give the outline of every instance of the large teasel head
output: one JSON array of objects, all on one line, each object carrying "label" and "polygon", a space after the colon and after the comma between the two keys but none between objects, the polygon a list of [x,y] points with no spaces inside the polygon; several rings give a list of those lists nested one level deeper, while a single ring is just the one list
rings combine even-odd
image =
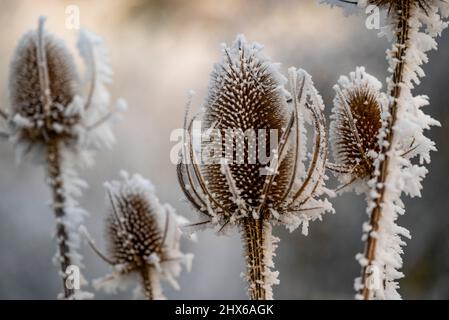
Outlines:
[{"label": "large teasel head", "polygon": [[[26,152],[35,147],[39,149],[43,146],[60,143],[75,150],[78,146],[97,148],[104,146],[109,147],[113,141],[113,136],[109,125],[112,119],[116,117],[116,110],[110,108],[110,96],[106,86],[111,80],[112,72],[109,63],[108,53],[103,44],[101,39],[92,33],[82,29],[79,33],[78,47],[80,54],[86,65],[86,74],[80,77],[73,58],[64,41],[49,33],[44,28],[45,18],[40,16],[37,30],[30,31],[23,35],[14,53],[10,68],[9,82],[10,110],[7,116],[9,125],[9,135],[18,147],[19,154]],[[116,106],[121,110],[126,106],[121,98]]]},{"label": "large teasel head", "polygon": [[334,99],[334,107],[332,111],[330,130],[330,139],[335,163],[327,166],[335,172],[342,182],[347,183],[351,183],[358,179],[363,180],[372,178],[374,173],[374,162],[380,150],[378,142],[378,136],[382,126],[382,111],[386,109],[387,101],[385,95],[381,93],[381,84],[377,79],[365,72],[364,67],[358,67],[355,72],[351,72],[349,76],[342,76],[335,87],[336,95]]},{"label": "large teasel head", "polygon": [[[221,62],[216,64],[210,78],[209,91],[201,112],[188,121],[186,116],[185,127],[186,137],[181,160],[178,166],[178,178],[185,194],[194,207],[209,218],[206,222],[221,226],[237,224],[248,217],[279,222],[296,227],[302,222],[313,220],[331,208],[328,202],[315,199],[323,193],[324,169],[326,159],[327,145],[322,101],[314,87],[310,76],[303,70],[289,69],[289,93],[284,86],[288,80],[278,72],[279,66],[265,58],[261,52],[262,46],[256,43],[248,43],[243,36],[238,36],[232,46],[223,45]],[[315,134],[312,153],[307,171],[305,165],[307,158],[305,124],[309,123]],[[203,130],[199,153],[194,128],[198,122]],[[269,159],[261,159],[266,155]]]},{"label": "large teasel head", "polygon": [[185,263],[189,270],[193,255],[180,252],[180,233],[179,225],[187,221],[176,214],[173,208],[167,204],[161,204],[155,194],[155,190],[151,182],[137,174],[130,176],[125,172],[121,172],[122,181],[114,181],[105,184],[109,206],[109,211],[106,220],[106,239],[108,247],[108,254],[102,254],[95,246],[90,239],[90,243],[96,252],[114,268],[113,273],[95,281],[94,286],[98,289],[102,288],[108,291],[114,291],[119,287],[123,287],[125,279],[137,275],[140,291],[149,299],[164,299],[160,285],[160,279],[168,280],[177,290],[179,287],[175,279],[181,271],[181,263]]},{"label": "large teasel head", "polygon": [[[208,95],[200,113],[189,120],[186,112],[184,127],[185,133],[182,154],[177,168],[180,185],[191,204],[204,215],[205,220],[190,226],[212,226],[222,230],[226,227],[238,226],[244,244],[247,267],[248,294],[251,299],[273,299],[272,285],[278,283],[272,260],[278,239],[272,236],[271,225],[280,223],[292,230],[302,224],[303,232],[307,233],[308,221],[320,218],[323,213],[332,210],[330,202],[318,198],[324,193],[325,167],[327,152],[327,143],[322,101],[314,87],[310,76],[303,70],[289,69],[289,92],[284,87],[287,81],[278,71],[279,65],[273,63],[262,55],[260,45],[247,42],[243,36],[239,36],[230,47],[223,44],[222,61],[216,64],[211,76]],[[307,157],[306,124],[312,128],[314,133],[313,149],[310,158]],[[199,124],[204,131],[194,129]]]}]

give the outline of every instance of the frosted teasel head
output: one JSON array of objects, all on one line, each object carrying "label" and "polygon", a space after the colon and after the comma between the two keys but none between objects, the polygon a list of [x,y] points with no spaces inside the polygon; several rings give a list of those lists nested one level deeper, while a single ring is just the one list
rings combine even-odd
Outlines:
[{"label": "frosted teasel head", "polygon": [[364,67],[358,67],[355,72],[351,72],[349,76],[342,76],[334,88],[336,95],[334,99],[334,107],[332,111],[330,127],[330,139],[335,163],[327,165],[337,176],[344,186],[351,184],[357,180],[366,181],[374,176],[374,162],[380,150],[378,136],[382,127],[382,111],[387,110],[388,99],[381,91],[382,85],[376,78],[365,72]]},{"label": "frosted teasel head", "polygon": [[[303,70],[289,69],[289,93],[284,87],[288,80],[280,74],[278,65],[263,57],[260,44],[249,43],[240,34],[231,46],[223,45],[221,62],[216,64],[210,78],[209,91],[201,112],[189,119],[186,112],[184,146],[178,169],[178,177],[180,185],[189,201],[206,219],[194,226],[217,226],[221,232],[226,226],[239,225],[249,218],[284,224],[290,229],[294,229],[302,223],[306,234],[308,222],[320,218],[322,213],[333,210],[328,200],[318,198],[324,194],[325,166],[327,154],[327,143],[322,101],[317,92],[309,75]],[[193,123],[198,120],[206,131],[214,130],[221,137],[203,137],[199,146],[194,145]],[[306,124],[312,128],[314,133],[313,149],[308,159],[306,144]],[[262,151],[271,155],[265,163],[258,157]],[[270,139],[270,130],[278,134],[274,139]]]},{"label": "frosted teasel head", "polygon": [[102,254],[89,238],[90,244],[97,254],[113,267],[113,272],[105,277],[95,280],[94,285],[96,289],[103,289],[107,292],[114,292],[119,288],[125,288],[129,279],[135,277],[139,285],[137,293],[143,293],[147,299],[164,299],[160,285],[161,280],[167,280],[176,289],[180,289],[175,277],[179,277],[182,263],[190,270],[193,254],[185,254],[180,251],[180,242],[181,232],[179,226],[187,222],[183,217],[177,215],[172,207],[167,204],[161,204],[155,194],[155,189],[151,182],[136,174],[130,176],[125,172],[121,172],[121,181],[113,181],[105,184],[109,206],[106,222],[106,239],[108,246],[108,254]]},{"label": "frosted teasel head", "polygon": [[[103,145],[109,146],[114,139],[108,126],[108,122],[115,115],[115,110],[109,110],[109,96],[104,84],[110,81],[110,70],[107,57],[104,53],[104,49],[100,43],[93,41],[94,35],[84,30],[80,32],[79,44],[80,52],[86,63],[87,71],[84,80],[80,79],[73,57],[62,40],[44,30],[45,17],[40,17],[37,30],[30,31],[23,36],[16,49],[11,63],[9,80],[10,112],[8,119],[11,137],[18,147],[19,154],[28,152],[34,148],[39,149],[43,146],[56,142],[61,142],[71,149],[76,149],[81,146],[96,147]],[[124,106],[123,102],[119,101],[118,107]]]}]

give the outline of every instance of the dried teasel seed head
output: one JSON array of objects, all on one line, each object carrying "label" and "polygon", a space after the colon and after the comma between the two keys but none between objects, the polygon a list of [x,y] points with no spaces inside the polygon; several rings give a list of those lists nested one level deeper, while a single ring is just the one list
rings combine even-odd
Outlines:
[{"label": "dried teasel seed head", "polygon": [[181,263],[185,264],[189,270],[193,255],[180,252],[180,239],[181,233],[179,225],[188,222],[175,213],[173,208],[167,204],[161,204],[155,194],[155,190],[151,182],[136,174],[130,176],[125,172],[121,172],[122,181],[114,181],[105,184],[106,186],[110,205],[109,214],[106,221],[106,234],[108,246],[108,256],[103,255],[93,246],[96,252],[104,259],[115,267],[115,274],[95,281],[95,287],[104,289],[119,284],[110,282],[119,282],[126,276],[134,273],[141,274],[141,287],[145,296],[150,299],[159,299],[163,297],[159,282],[164,279],[170,282],[175,288],[179,287],[175,279],[181,271]]},{"label": "dried teasel seed head", "polygon": [[[229,170],[240,197],[247,208],[256,208],[262,200],[263,187],[267,176],[260,173],[268,164],[260,162],[257,158],[252,158],[250,154],[258,154],[264,150],[268,153],[275,147],[269,143],[270,130],[276,130],[279,139],[282,132],[287,126],[289,115],[285,92],[283,87],[287,80],[279,74],[276,65],[264,58],[260,53],[261,47],[257,44],[248,44],[243,37],[239,36],[231,47],[223,49],[223,61],[216,65],[211,77],[208,97],[205,104],[205,111],[202,117],[204,128],[212,127],[220,131],[225,143],[225,153],[214,154],[208,159],[212,164],[203,165],[203,173],[211,192],[228,212],[234,212],[237,208],[232,192],[229,187],[229,182],[220,163],[220,159],[224,157],[229,163]],[[266,199],[267,205],[273,204],[280,200],[287,187],[289,174],[293,160],[292,154],[288,154],[282,159],[272,188]],[[259,134],[259,129],[265,129],[267,138],[263,146],[251,133]],[[213,142],[204,142],[203,149],[213,148]],[[226,134],[233,131],[243,133],[248,132],[249,136]],[[239,156],[243,159],[243,163],[236,163]],[[218,141],[221,147],[223,141]]]},{"label": "dried teasel seed head", "polygon": [[39,28],[25,34],[20,41],[15,51],[11,65],[9,78],[10,100],[12,112],[11,118],[13,129],[18,131],[19,138],[28,142],[43,142],[56,139],[68,140],[75,138],[72,128],[79,122],[80,118],[78,114],[67,114],[67,108],[73,100],[78,90],[79,80],[73,59],[64,42],[44,30],[44,21],[42,17],[39,22]]},{"label": "dried teasel seed head", "polygon": [[360,67],[348,77],[342,76],[335,87],[336,95],[332,112],[330,128],[330,136],[335,164],[330,167],[337,173],[349,174],[352,179],[361,179],[371,177],[374,169],[373,162],[379,151],[378,139],[378,135],[382,125],[381,113],[385,104],[385,97],[380,93],[381,83],[372,76],[365,72],[364,68]]},{"label": "dried teasel seed head", "polygon": [[[262,56],[260,44],[248,43],[241,34],[231,46],[223,46],[222,62],[216,64],[211,76],[208,95],[200,113],[189,120],[187,112],[184,125],[187,136],[178,168],[178,179],[185,195],[195,208],[210,219],[199,225],[206,227],[210,225],[220,226],[220,231],[227,225],[241,224],[245,218],[272,220],[280,222],[292,230],[302,223],[305,231],[309,220],[316,220],[323,212],[332,211],[330,203],[316,199],[323,194],[327,153],[327,140],[323,112],[324,106],[309,74],[303,70],[289,69],[289,92],[285,87],[287,80],[278,72],[279,65]],[[315,135],[310,159],[307,154],[307,126],[311,126]],[[195,144],[193,137],[197,121],[201,126],[202,133],[201,144]]]}]

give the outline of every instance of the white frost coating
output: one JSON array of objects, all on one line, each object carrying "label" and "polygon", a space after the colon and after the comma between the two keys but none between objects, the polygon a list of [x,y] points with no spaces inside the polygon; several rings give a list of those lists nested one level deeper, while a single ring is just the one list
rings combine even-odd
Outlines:
[{"label": "white frost coating", "polygon": [[[161,280],[168,282],[174,289],[179,290],[179,285],[176,280],[180,273],[182,268],[183,263],[188,271],[191,269],[193,254],[180,252],[180,240],[182,233],[180,227],[189,222],[186,218],[176,214],[175,210],[168,204],[161,204],[155,193],[155,189],[152,183],[138,174],[134,174],[130,176],[126,171],[120,171],[121,180],[109,182],[105,183],[105,188],[113,195],[125,199],[131,196],[137,196],[141,199],[146,201],[150,206],[150,214],[154,217],[157,224],[156,228],[159,234],[166,234],[162,245],[161,254],[153,252],[144,258],[148,267],[148,273],[152,285],[153,293],[155,299],[165,299],[160,284]],[[105,277],[98,279],[93,282],[94,286],[97,290],[103,290],[108,293],[114,293],[119,289],[124,290],[132,283],[137,283],[138,285],[135,291],[135,298],[141,298],[143,291],[142,283],[137,270],[129,270],[128,267],[132,267],[131,264],[127,265],[117,263],[113,265],[113,272]],[[129,232],[123,229],[122,232]],[[127,236],[132,237],[131,233]]]},{"label": "white frost coating", "polygon": [[[424,131],[439,123],[423,112],[420,108],[428,104],[427,97],[421,96],[413,97],[412,90],[424,75],[421,65],[428,61],[426,52],[437,47],[434,38],[441,34],[442,30],[447,27],[447,23],[443,22],[439,14],[439,10],[443,17],[447,17],[448,4],[442,1],[430,2],[426,13],[418,8],[412,8],[411,17],[408,22],[409,26],[409,38],[404,59],[405,63],[400,95],[397,101],[397,120],[393,128],[394,137],[389,155],[389,165],[378,231],[374,235],[377,240],[375,259],[371,264],[380,270],[381,278],[385,286],[373,291],[373,299],[401,299],[400,294],[396,291],[399,287],[397,280],[403,277],[402,272],[398,271],[402,266],[402,246],[406,244],[400,237],[410,238],[409,232],[396,224],[397,217],[405,213],[404,205],[401,199],[402,192],[412,197],[420,195],[421,183],[427,172],[423,164],[430,162],[429,152],[436,150],[434,142],[424,136]],[[392,49],[388,54],[390,70],[394,70],[398,61],[393,57],[398,47],[394,44]],[[378,196],[377,192],[372,191],[367,211],[371,214]],[[379,135],[379,142],[381,146],[385,143],[386,134],[382,131]],[[388,80],[389,91],[391,92],[394,86],[392,76]],[[370,181],[370,187],[374,191],[377,181],[377,177]],[[376,171],[378,175],[381,162],[379,158],[375,161]],[[410,158],[418,156],[420,165],[413,164]],[[392,26],[397,22],[393,17]]]},{"label": "white frost coating", "polygon": [[86,73],[85,80],[89,88],[87,95],[84,100],[85,105],[83,111],[84,126],[88,128],[89,134],[83,136],[83,143],[92,148],[110,148],[114,142],[115,139],[110,125],[112,121],[119,117],[120,112],[126,110],[126,103],[123,99],[119,99],[115,102],[115,106],[111,109],[110,95],[106,86],[112,82],[112,71],[109,61],[109,53],[107,49],[104,45],[102,39],[93,33],[83,29],[79,33],[78,47],[80,54],[84,60],[87,68]]},{"label": "white frost coating", "polygon": [[274,264],[273,257],[276,256],[275,251],[278,246],[280,239],[272,235],[272,228],[271,224],[267,222],[263,229],[265,233],[264,238],[265,238],[264,259],[264,265],[267,267],[264,274],[265,280],[263,288],[264,288],[266,292],[266,296],[267,300],[273,300],[273,293],[272,286],[280,283],[278,277],[280,272],[273,270],[275,266]]}]

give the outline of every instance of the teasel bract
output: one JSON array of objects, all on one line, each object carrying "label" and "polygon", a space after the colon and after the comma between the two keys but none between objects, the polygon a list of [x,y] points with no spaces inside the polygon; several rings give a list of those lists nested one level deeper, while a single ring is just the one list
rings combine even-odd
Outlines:
[{"label": "teasel bract", "polygon": [[[287,81],[278,70],[279,66],[271,62],[261,54],[261,45],[247,42],[243,36],[238,36],[232,46],[223,45],[222,61],[215,66],[211,76],[208,95],[200,113],[190,119],[186,111],[184,128],[185,138],[178,168],[178,177],[181,188],[192,205],[206,219],[190,226],[196,228],[207,226],[217,227],[219,232],[231,227],[236,227],[241,231],[247,265],[248,296],[252,299],[273,299],[272,285],[278,283],[278,272],[271,270],[274,266],[272,258],[279,239],[272,235],[272,225],[282,224],[293,230],[301,224],[306,235],[309,221],[320,219],[324,212],[333,210],[327,199],[320,198],[326,191],[324,185],[327,154],[327,142],[322,100],[315,89],[310,76],[304,71],[291,68],[289,72],[290,93],[284,87]],[[313,150],[309,160],[307,156],[306,123],[314,129]],[[198,143],[195,126],[198,122],[205,131],[199,133],[202,139]],[[267,155],[267,150],[270,155],[266,161],[260,157]]]},{"label": "teasel bract", "polygon": [[[109,95],[104,84],[110,82],[111,71],[107,59],[107,53],[103,47],[101,39],[85,30],[81,31],[78,46],[87,66],[85,81],[80,80],[73,58],[63,41],[48,33],[44,29],[45,18],[41,16],[37,30],[30,31],[23,36],[16,49],[11,64],[9,81],[10,111],[1,113],[8,122],[9,131],[7,135],[15,145],[19,157],[27,156],[46,167],[48,185],[51,189],[53,198],[51,203],[56,219],[56,239],[58,248],[54,261],[60,268],[59,273],[63,280],[64,292],[59,297],[69,299],[85,298],[91,295],[80,290],[75,290],[67,278],[66,269],[71,265],[82,267],[81,257],[77,251],[79,244],[78,226],[86,214],[78,205],[74,197],[79,196],[86,185],[78,176],[75,169],[81,166],[91,164],[94,150],[111,146],[114,139],[110,126],[110,120],[115,117],[116,110],[110,109]],[[83,94],[84,86],[88,86],[87,93]],[[123,102],[119,101],[118,106],[123,107]]]},{"label": "teasel bract", "polygon": [[[449,15],[449,2],[439,0],[371,0],[349,1],[325,0],[323,2],[349,7],[355,4],[362,9],[369,5],[375,5],[386,11],[387,27],[382,29],[382,33],[392,39],[392,48],[387,51],[388,70],[392,74],[387,78],[388,106],[382,118],[382,125],[378,137],[379,153],[374,162],[374,177],[367,183],[370,189],[367,209],[369,221],[364,227],[365,252],[357,256],[362,268],[362,276],[356,280],[355,288],[358,292],[356,299],[400,299],[398,279],[404,276],[399,270],[403,264],[401,256],[404,243],[401,237],[410,237],[409,231],[395,224],[399,215],[404,214],[405,210],[401,197],[403,193],[412,197],[421,195],[422,181],[427,173],[424,164],[430,162],[430,151],[436,151],[434,142],[424,135],[424,130],[440,124],[422,111],[422,107],[429,104],[427,96],[413,96],[412,91],[425,74],[421,66],[428,61],[427,52],[438,47],[435,39],[448,26],[447,19]],[[412,160],[417,157],[418,163]],[[373,280],[378,283],[372,285]]]},{"label": "teasel bract", "polygon": [[176,279],[181,271],[181,265],[185,264],[190,271],[193,254],[185,254],[180,251],[181,226],[189,222],[184,218],[176,214],[174,209],[168,204],[161,204],[156,196],[154,187],[151,182],[136,174],[130,176],[125,172],[121,172],[121,181],[113,181],[105,184],[109,206],[106,222],[106,239],[108,247],[108,254],[103,254],[95,245],[89,235],[85,232],[91,246],[97,254],[113,268],[113,273],[94,281],[94,286],[97,290],[101,289],[109,293],[114,293],[119,289],[126,289],[130,280],[135,280],[138,285],[135,292],[136,298],[142,295],[151,300],[165,298],[161,286],[161,280],[167,281],[176,289],[180,289]]}]

